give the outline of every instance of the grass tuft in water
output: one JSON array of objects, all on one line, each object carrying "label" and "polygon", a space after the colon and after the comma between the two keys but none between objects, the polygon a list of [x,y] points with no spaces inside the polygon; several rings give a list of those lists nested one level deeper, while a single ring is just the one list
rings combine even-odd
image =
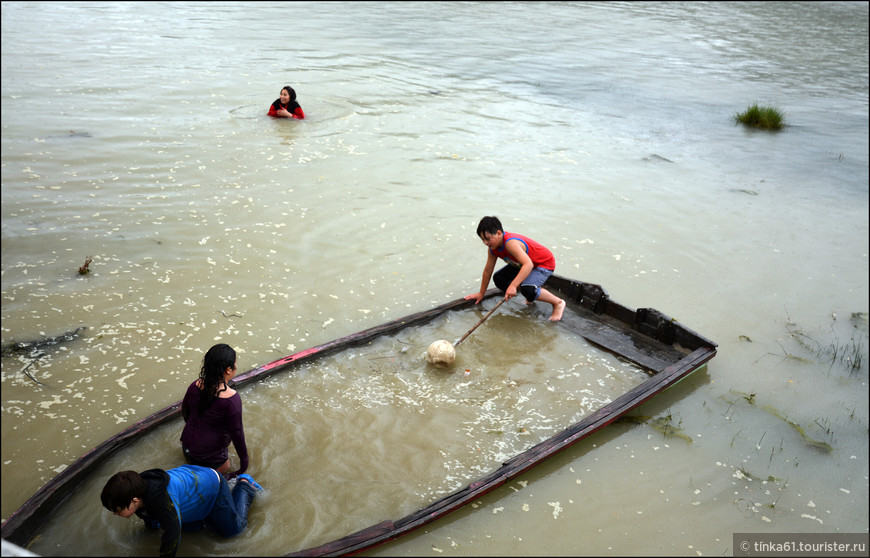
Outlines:
[{"label": "grass tuft in water", "polygon": [[[833,452],[834,448],[826,442],[815,439],[809,436],[803,426],[792,420],[782,412],[774,407],[767,405],[760,407],[756,406],[755,394],[746,394],[732,389],[731,392],[739,395],[751,406],[762,409],[791,426],[801,437],[807,445],[824,453],[829,453]],[[827,433],[833,442],[833,431],[829,428],[823,427],[816,418],[815,424],[827,430]],[[760,450],[761,439],[758,443],[755,447]],[[722,397],[726,402],[733,403],[726,398]],[[782,444],[779,449],[782,450]],[[731,440],[733,445],[734,439]],[[794,465],[797,466],[796,460]]]},{"label": "grass tuft in water", "polygon": [[780,110],[772,107],[764,106],[759,106],[756,102],[745,111],[734,116],[735,121],[742,124],[753,127],[771,130],[780,130],[784,125],[784,113]]},{"label": "grass tuft in water", "polygon": [[[832,314],[831,334],[832,340],[828,342],[821,342],[809,335],[788,317],[786,328],[788,335],[798,346],[801,350],[812,355],[816,360],[803,357],[790,352],[778,341],[784,355],[782,359],[801,364],[828,364],[831,371],[836,365],[853,374],[858,374],[867,369],[868,361],[868,352],[867,339],[868,325],[866,313],[851,313],[851,332],[850,339],[844,342],[840,338],[835,328],[837,318],[836,314]],[[768,353],[759,359],[772,355],[777,356],[772,353]]]},{"label": "grass tuft in water", "polygon": [[662,417],[655,417],[636,415],[627,415],[619,418],[617,422],[633,422],[639,424],[647,423],[656,430],[663,434],[665,438],[678,438],[682,439],[688,444],[692,444],[693,440],[690,436],[686,435],[681,427],[682,421],[680,420],[676,426],[673,425],[673,416],[669,414]]},{"label": "grass tuft in water", "polygon": [[[847,342],[841,341],[832,324],[831,329],[833,339],[827,343],[820,342],[808,335],[789,319],[787,325],[788,333],[804,350],[815,354],[818,359],[829,364],[831,368],[838,364],[851,373],[859,373],[866,363],[867,346],[865,342],[867,335],[867,323],[861,321],[861,313],[852,313],[852,335]],[[832,315],[835,322],[836,315]]]}]

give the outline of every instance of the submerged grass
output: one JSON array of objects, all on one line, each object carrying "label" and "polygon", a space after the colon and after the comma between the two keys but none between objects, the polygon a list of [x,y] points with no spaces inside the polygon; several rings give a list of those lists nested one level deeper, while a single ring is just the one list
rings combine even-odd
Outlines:
[{"label": "submerged grass", "polygon": [[[834,448],[826,442],[812,438],[807,433],[803,426],[792,420],[784,413],[778,409],[770,405],[758,406],[755,399],[756,393],[749,394],[736,391],[732,389],[731,393],[737,394],[751,406],[762,410],[781,420],[793,428],[801,437],[808,446],[825,453],[830,453],[834,451]],[[732,405],[736,402],[731,401],[723,397],[724,400]],[[827,434],[833,437],[833,433],[828,427]],[[760,449],[761,439],[755,446]],[[816,419],[815,424],[822,427]]]},{"label": "submerged grass", "polygon": [[[833,339],[826,343],[818,341],[807,334],[789,319],[787,323],[787,329],[789,334],[803,350],[813,354],[822,362],[828,362],[831,368],[838,364],[851,373],[859,373],[867,362],[866,358],[867,350],[867,322],[866,313],[857,312],[851,314],[852,327],[850,339],[845,342],[841,341],[832,324],[831,329]],[[833,320],[836,321],[836,315],[832,315]]]},{"label": "submerged grass", "polygon": [[771,130],[780,130],[784,125],[784,113],[780,110],[772,107],[764,106],[759,106],[756,102],[745,111],[737,114],[733,117],[737,123],[741,123],[748,126]]},{"label": "submerged grass", "polygon": [[780,411],[777,409],[769,405],[764,405],[763,410],[784,421],[797,431],[807,445],[824,453],[831,453],[834,449],[831,445],[825,442],[811,438],[806,432],[804,428],[796,422],[791,420]]},{"label": "submerged grass", "polygon": [[[802,364],[827,364],[832,371],[836,365],[853,374],[858,374],[867,369],[868,361],[868,321],[866,312],[856,312],[851,314],[851,326],[850,337],[848,341],[841,340],[835,327],[837,319],[836,314],[832,314],[831,335],[831,340],[826,342],[820,341],[811,336],[788,317],[786,328],[788,335],[804,353],[809,354],[813,358],[808,358],[792,353],[781,343],[777,341],[783,352],[783,359]],[[763,356],[776,355],[769,353]]]},{"label": "submerged grass", "polygon": [[661,417],[655,417],[639,415],[627,415],[617,420],[617,422],[631,422],[639,424],[648,424],[654,429],[663,434],[665,438],[679,438],[683,440],[688,444],[693,444],[693,439],[684,433],[680,426],[681,422],[680,420],[677,426],[673,426],[673,416],[669,414]]}]

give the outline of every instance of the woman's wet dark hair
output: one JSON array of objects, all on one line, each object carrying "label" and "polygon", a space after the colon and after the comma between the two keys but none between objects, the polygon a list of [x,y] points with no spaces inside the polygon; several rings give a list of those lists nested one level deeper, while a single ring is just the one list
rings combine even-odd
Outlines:
[{"label": "woman's wet dark hair", "polygon": [[199,401],[199,409],[200,413],[208,407],[221,391],[224,391],[227,387],[224,383],[224,373],[227,368],[234,368],[236,364],[236,352],[229,345],[221,343],[213,346],[208,350],[203,359],[203,363],[199,377],[202,381],[202,389]]},{"label": "woman's wet dark hair", "polygon": [[294,89],[289,86],[285,86],[281,89],[288,91],[289,96],[291,102],[296,100],[296,93]]}]

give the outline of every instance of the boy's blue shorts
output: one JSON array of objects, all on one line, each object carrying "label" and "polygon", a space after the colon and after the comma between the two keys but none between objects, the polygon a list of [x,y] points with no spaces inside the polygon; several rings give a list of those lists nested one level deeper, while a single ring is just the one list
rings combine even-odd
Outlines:
[{"label": "boy's blue shorts", "polygon": [[[534,267],[521,285],[519,290],[528,301],[532,302],[538,298],[542,287],[548,278],[553,274],[553,270],[550,270],[538,267]],[[511,283],[516,277],[521,268],[507,265],[494,274],[493,280],[497,288],[504,292]]]}]

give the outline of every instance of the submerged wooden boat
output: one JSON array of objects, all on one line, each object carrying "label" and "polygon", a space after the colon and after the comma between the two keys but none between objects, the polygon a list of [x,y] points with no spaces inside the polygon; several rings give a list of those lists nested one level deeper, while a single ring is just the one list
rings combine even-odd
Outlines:
[{"label": "submerged wooden boat", "polygon": [[[649,375],[648,379],[560,432],[502,463],[501,467],[460,489],[400,519],[384,521],[333,541],[290,554],[296,556],[352,555],[397,538],[442,517],[506,483],[546,459],[606,426],[700,368],[716,355],[716,344],[651,307],[633,310],[613,301],[602,287],[553,275],[546,286],[571,302],[559,324],[595,345],[639,366]],[[100,463],[129,443],[155,428],[180,417],[180,401],[137,422],[93,449],[53,478],[2,524],[2,539],[26,548],[54,513],[84,482]],[[280,372],[285,372],[324,356],[368,343],[377,338],[429,322],[447,313],[472,308],[473,302],[459,299],[425,311],[416,313],[270,362],[236,377],[234,385],[237,389]],[[498,296],[499,292],[494,289],[487,292],[487,298]]]}]

